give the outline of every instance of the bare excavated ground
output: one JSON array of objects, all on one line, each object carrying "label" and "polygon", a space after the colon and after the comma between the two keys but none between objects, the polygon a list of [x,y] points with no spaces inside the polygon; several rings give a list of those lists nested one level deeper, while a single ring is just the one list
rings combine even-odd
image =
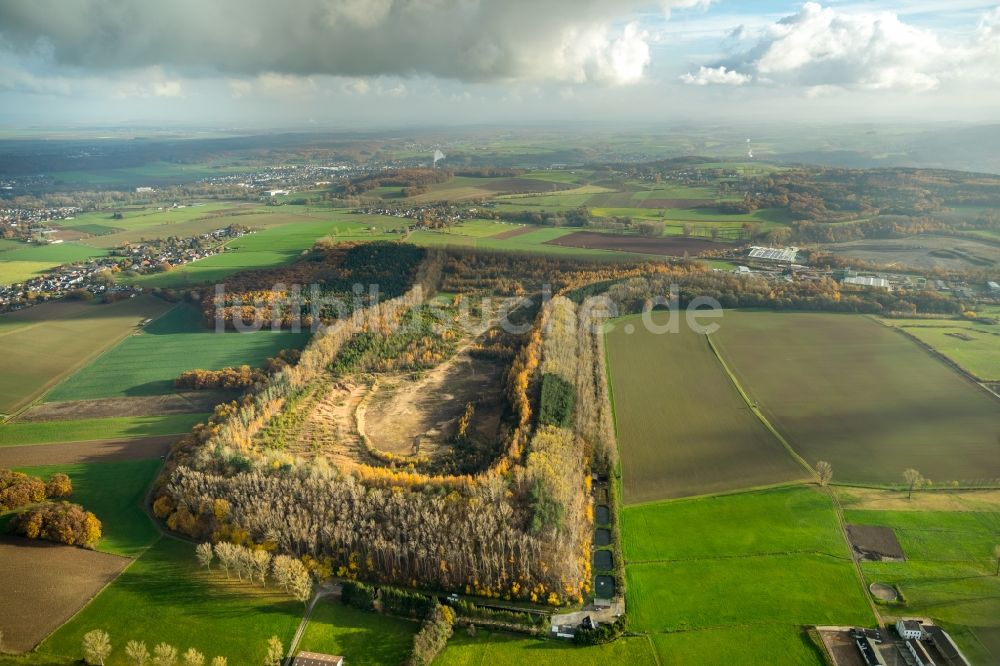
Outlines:
[{"label": "bare excavated ground", "polygon": [[211,412],[216,405],[232,398],[233,393],[218,391],[198,391],[164,395],[50,402],[34,405],[17,417],[15,421],[48,421],[137,416],[146,416],[191,413]]},{"label": "bare excavated ground", "polygon": [[129,562],[127,558],[54,543],[4,536],[0,536],[0,612],[0,629],[3,633],[3,648],[17,652],[28,651],[77,612],[122,571]]},{"label": "bare excavated ground", "polygon": [[164,456],[177,438],[176,434],[130,440],[103,440],[34,445],[0,447],[0,468],[9,468],[57,464],[70,464],[151,459]]},{"label": "bare excavated ground", "polygon": [[887,527],[864,525],[855,525],[847,524],[846,531],[852,547],[861,558],[870,561],[901,561],[905,559],[903,550],[893,530]]},{"label": "bare excavated ground", "polygon": [[472,357],[464,350],[445,363],[413,378],[408,374],[382,378],[358,422],[376,449],[396,455],[417,455],[435,457],[447,449],[449,439],[455,434],[458,424],[469,403],[476,404],[470,426],[479,435],[490,439],[498,435],[503,408],[502,395],[502,366],[489,361]]}]

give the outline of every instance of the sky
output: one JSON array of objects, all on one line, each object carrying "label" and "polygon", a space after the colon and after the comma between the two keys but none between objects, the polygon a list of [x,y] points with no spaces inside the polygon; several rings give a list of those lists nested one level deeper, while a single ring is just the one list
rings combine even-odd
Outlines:
[{"label": "sky", "polygon": [[598,122],[995,122],[1000,116],[1000,3],[971,0],[830,0],[808,3],[771,0],[305,0],[287,4],[266,0],[3,0],[0,4],[0,127],[163,125],[219,127],[364,127],[457,124]]}]

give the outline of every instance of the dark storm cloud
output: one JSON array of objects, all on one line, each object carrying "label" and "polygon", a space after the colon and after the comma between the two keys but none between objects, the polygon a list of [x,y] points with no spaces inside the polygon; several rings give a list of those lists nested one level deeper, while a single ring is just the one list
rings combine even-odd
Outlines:
[{"label": "dark storm cloud", "polygon": [[0,5],[0,32],[16,49],[49,52],[57,63],[95,70],[121,69],[157,65],[174,67],[190,74],[213,73],[244,75],[272,72],[299,75],[324,74],[352,76],[391,75],[428,75],[465,81],[524,79],[628,83],[638,79],[650,58],[645,35],[636,25],[625,25],[632,11],[650,5],[663,7],[698,4],[697,0],[671,0],[651,3],[647,0],[311,0],[285,3],[268,0],[164,0],[153,2],[122,0],[4,0]]}]

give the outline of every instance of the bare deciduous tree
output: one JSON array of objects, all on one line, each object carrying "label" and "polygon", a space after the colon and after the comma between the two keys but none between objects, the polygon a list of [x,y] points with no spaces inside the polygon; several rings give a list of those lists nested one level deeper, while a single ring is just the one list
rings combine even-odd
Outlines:
[{"label": "bare deciduous tree", "polygon": [[911,468],[905,470],[903,473],[903,477],[908,487],[908,499],[912,499],[912,492],[915,490],[919,490],[926,482],[926,480],[920,472]]},{"label": "bare deciduous tree", "polygon": [[200,564],[210,570],[211,564],[214,558],[214,553],[212,544],[208,542],[198,544],[196,548],[196,556]]},{"label": "bare deciduous tree", "polygon": [[105,632],[101,630],[92,630],[84,635],[82,641],[82,647],[84,656],[86,663],[96,666],[103,666],[112,651],[112,647],[109,635]]},{"label": "bare deciduous tree", "polygon": [[833,476],[833,469],[831,463],[824,461],[819,461],[816,465],[816,471],[819,479],[820,485],[825,486],[829,483]]}]

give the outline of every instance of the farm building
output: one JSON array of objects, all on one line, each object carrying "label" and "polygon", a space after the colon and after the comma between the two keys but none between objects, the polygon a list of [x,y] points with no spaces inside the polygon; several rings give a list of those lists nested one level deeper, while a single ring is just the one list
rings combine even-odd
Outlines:
[{"label": "farm building", "polygon": [[929,653],[924,645],[918,640],[906,640],[906,646],[917,666],[937,666],[936,663]]},{"label": "farm building", "polygon": [[926,627],[929,638],[928,640],[932,643],[945,662],[951,666],[970,666],[970,663],[947,632],[935,625]]},{"label": "farm building", "polygon": [[885,660],[871,639],[866,635],[863,634],[855,637],[855,642],[863,661],[866,666],[886,666]]},{"label": "farm building", "polygon": [[990,292],[996,293],[1000,293],[1000,283],[992,281],[988,281],[987,286]]},{"label": "farm building", "polygon": [[755,259],[772,262],[789,264],[794,263],[798,251],[798,247],[778,248],[773,248],[758,246],[754,246],[750,248],[749,257]]},{"label": "farm building", "polygon": [[292,666],[343,666],[344,657],[340,656],[328,655],[320,653],[308,652],[303,651],[298,653],[292,663]]},{"label": "farm building", "polygon": [[902,638],[909,640],[917,640],[923,637],[924,633],[921,623],[915,620],[909,620],[899,619],[896,624],[896,630]]},{"label": "farm building", "polygon": [[861,276],[855,277],[848,277],[843,280],[843,284],[871,288],[891,289],[891,283],[885,278]]}]

